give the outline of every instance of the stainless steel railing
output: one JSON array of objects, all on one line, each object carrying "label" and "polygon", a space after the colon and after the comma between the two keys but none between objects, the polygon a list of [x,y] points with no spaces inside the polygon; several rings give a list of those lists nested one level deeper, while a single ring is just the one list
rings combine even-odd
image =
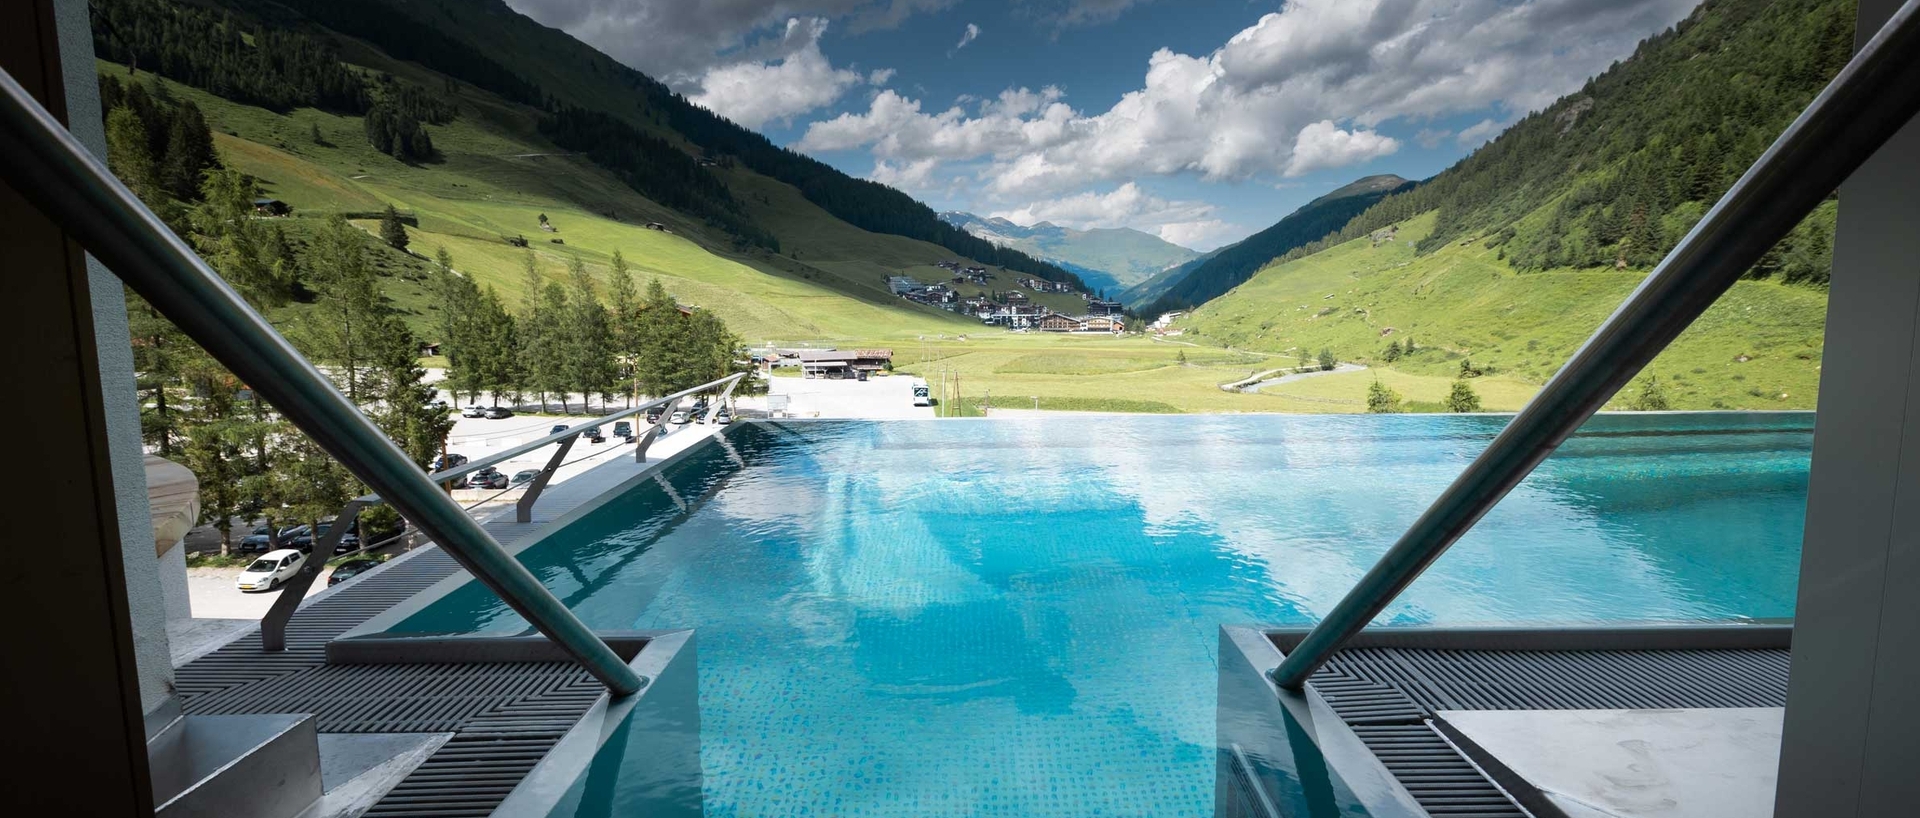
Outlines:
[{"label": "stainless steel railing", "polygon": [[1298,690],[1315,670],[1386,607],[1429,566],[1703,312],[1832,191],[1920,111],[1920,0],[1908,0],[1582,347],[1272,673],[1275,684]]},{"label": "stainless steel railing", "polygon": [[[439,485],[556,443],[558,448],[536,478],[525,485],[516,503],[516,520],[521,523],[532,522],[531,510],[579,436],[591,428],[638,415],[658,406],[672,407],[688,396],[719,388],[725,389],[716,404],[722,403],[746,373],[739,373],[586,421],[495,454],[426,476],[429,481]],[[315,539],[313,551],[299,572],[288,579],[260,623],[263,648],[271,653],[285,650],[287,626],[322,569],[360,513],[382,501],[380,494],[369,494],[350,501],[334,518],[325,534]],[[643,463],[647,443],[668,422],[664,415],[660,424],[637,443],[636,458]],[[717,405],[709,410],[709,416],[719,410]]]},{"label": "stainless steel railing", "polygon": [[11,76],[0,71],[0,178],[51,218],[217,360],[272,402],[282,413],[399,511],[543,634],[575,658],[616,696],[635,693],[645,682],[407,457],[233,290],[129,191]]}]

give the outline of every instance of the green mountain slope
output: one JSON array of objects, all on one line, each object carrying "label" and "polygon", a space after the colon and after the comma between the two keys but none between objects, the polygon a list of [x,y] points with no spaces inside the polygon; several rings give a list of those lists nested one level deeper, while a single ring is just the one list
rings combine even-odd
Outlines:
[{"label": "green mountain slope", "polygon": [[1151,304],[1183,280],[1195,270],[1217,255],[1230,249],[1236,245],[1227,245],[1198,256],[1182,264],[1162,270],[1119,293],[1119,299],[1131,309],[1138,311]]},{"label": "green mountain slope", "polygon": [[[742,157],[703,150],[664,123],[664,106],[691,107],[648,80],[563,35],[490,2],[392,3],[370,23],[346,12],[378,12],[389,0],[231,4],[211,11],[171,0],[94,0],[97,51],[127,63],[101,63],[101,72],[198,105],[213,128],[222,160],[261,179],[268,194],[292,204],[296,221],[333,212],[365,214],[392,203],[416,217],[413,250],[427,255],[442,246],[454,254],[457,268],[517,299],[528,251],[508,242],[526,236],[541,274],[558,279],[571,255],[601,274],[616,250],[637,269],[660,275],[682,301],[712,307],[748,340],[882,338],[977,329],[977,324],[893,297],[883,285],[887,275],[932,271],[934,261],[955,258],[1071,281],[1072,274],[960,233],[957,244],[982,251],[977,256],[920,238],[854,227],[793,185],[750,168]],[[904,194],[825,172],[816,162],[806,180],[818,189],[862,194],[836,203],[838,210],[896,206]],[[396,114],[413,129],[432,146],[397,158],[370,146],[369,118]],[[297,79],[343,67],[373,93],[315,96]],[[297,45],[298,66],[246,62],[253,42]],[[902,222],[938,240],[955,232],[908,198],[934,227]],[[318,18],[378,36],[370,42],[320,25]],[[618,102],[624,117],[573,106]],[[178,80],[162,80],[127,64],[159,68]],[[696,196],[683,196],[684,182],[704,180]],[[740,132],[731,137],[742,143],[766,140]],[[502,37],[526,47],[494,47]],[[383,47],[432,64],[402,60]],[[559,232],[541,231],[542,214]]]},{"label": "green mountain slope", "polygon": [[[1329,236],[1290,252],[1226,295],[1205,304],[1183,322],[1192,332],[1220,343],[1274,352],[1331,348],[1339,358],[1428,375],[1458,374],[1469,359],[1473,370],[1542,383],[1577,347],[1842,64],[1851,35],[1852,3],[1840,0],[1710,0],[1676,28],[1648,39],[1634,54],[1571,95],[1522,120],[1478,152],[1416,188],[1385,197]],[[1818,384],[1834,204],[1828,202],[1807,219],[1743,281],[1648,369],[1668,391],[1673,408],[1811,408]],[[1395,359],[1410,337],[1418,352]]]},{"label": "green mountain slope", "polygon": [[1271,226],[1218,253],[1171,284],[1140,312],[1149,315],[1189,308],[1220,296],[1246,280],[1269,261],[1329,233],[1390,193],[1412,185],[1406,179],[1390,174],[1365,177],[1311,201]]},{"label": "green mountain slope", "polygon": [[[1480,243],[1454,243],[1425,254],[1415,248],[1432,235],[1437,215],[1429,213],[1404,222],[1395,240],[1376,245],[1365,237],[1266,268],[1228,295],[1208,303],[1178,323],[1192,335],[1235,348],[1281,353],[1328,348],[1340,359],[1412,374],[1454,376],[1465,359],[1484,374],[1543,384],[1640,281],[1645,271],[1622,270],[1521,272]],[[1806,409],[1814,406],[1820,368],[1826,298],[1823,290],[1773,281],[1742,281],[1650,366],[1677,409]],[[1389,364],[1387,348],[1410,341],[1417,351]]]},{"label": "green mountain slope", "polygon": [[[392,53],[406,53],[423,65],[513,98],[520,87],[491,88],[485,81],[498,75],[487,66],[497,66],[535,86],[535,92],[561,117],[578,108],[574,118],[596,120],[589,131],[613,137],[622,153],[636,140],[610,124],[662,137],[690,152],[703,154],[723,165],[735,164],[796,187],[806,200],[843,221],[861,229],[929,242],[971,259],[1052,280],[1080,284],[1075,274],[1017,251],[997,247],[939,220],[933,211],[904,193],[874,182],[854,178],[812,158],[775,146],[768,139],[695,105],[657,81],[619,63],[558,30],[545,27],[509,8],[502,0],[441,0],[431,3],[402,0],[278,0],[282,4],[340,33],[360,38]],[[425,37],[445,41],[449,46],[425,51],[414,44]],[[648,165],[668,158],[651,151],[638,160]],[[747,240],[760,241],[747,230],[736,230]]]},{"label": "green mountain slope", "polygon": [[[1296,249],[1294,257],[1361,236],[1423,212],[1438,211],[1435,228],[1419,247],[1423,253],[1462,239],[1482,240],[1522,269],[1574,268],[1646,268],[1657,262],[1824,86],[1851,54],[1854,12],[1853,0],[1708,0],[1674,28],[1643,41],[1633,56],[1590,80],[1585,87],[1518,121],[1491,143],[1414,189],[1385,198],[1323,242]],[[1796,281],[1823,282],[1829,236],[1806,224],[1758,272]]]},{"label": "green mountain slope", "polygon": [[999,246],[1010,247],[1076,271],[1090,288],[1115,295],[1154,276],[1199,257],[1200,253],[1132,228],[1102,228],[1078,230],[1043,222],[1025,227],[1001,217],[984,218],[965,212],[949,211],[938,214],[942,220]]}]

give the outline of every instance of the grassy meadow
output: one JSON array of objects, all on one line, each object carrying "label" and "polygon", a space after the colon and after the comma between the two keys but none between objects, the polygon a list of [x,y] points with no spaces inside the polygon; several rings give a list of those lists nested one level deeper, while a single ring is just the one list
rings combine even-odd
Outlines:
[{"label": "grassy meadow", "polygon": [[[1544,383],[1645,276],[1646,270],[1565,270],[1519,273],[1479,241],[1459,242],[1424,256],[1414,256],[1412,245],[1432,229],[1431,212],[1403,224],[1396,240],[1375,246],[1364,237],[1288,263],[1269,266],[1235,290],[1180,319],[1189,339],[1290,356],[1300,349],[1330,348],[1340,360],[1381,365],[1389,344],[1412,339],[1419,351],[1390,365],[1393,372],[1448,380],[1459,373],[1462,359],[1487,373],[1473,382],[1490,407],[1501,409],[1509,390]],[[1676,409],[1810,409],[1816,399],[1823,341],[1826,291],[1768,281],[1741,281],[1650,366]],[[1372,379],[1342,374],[1300,384],[1347,397]],[[1382,374],[1389,384],[1414,400],[1426,400],[1427,385]]]}]

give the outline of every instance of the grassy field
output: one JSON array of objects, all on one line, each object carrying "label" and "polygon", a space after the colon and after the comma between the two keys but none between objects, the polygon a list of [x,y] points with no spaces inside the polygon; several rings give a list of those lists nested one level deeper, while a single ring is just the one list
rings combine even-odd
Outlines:
[{"label": "grassy field", "polygon": [[[1180,320],[1194,340],[1291,356],[1299,349],[1330,348],[1340,360],[1379,365],[1390,342],[1412,339],[1421,351],[1392,365],[1397,374],[1382,376],[1411,399],[1422,400],[1457,374],[1464,358],[1490,375],[1473,381],[1490,408],[1504,408],[1519,391],[1544,382],[1645,276],[1645,271],[1557,271],[1518,273],[1478,241],[1456,244],[1417,258],[1411,246],[1432,229],[1430,213],[1404,224],[1397,240],[1375,247],[1365,238],[1259,272],[1251,281]],[[1674,408],[1807,409],[1815,404],[1822,349],[1826,296],[1823,290],[1758,281],[1742,281],[1648,368],[1665,387]],[[1363,393],[1371,378],[1342,375],[1301,382],[1299,397],[1348,397]],[[1402,374],[1428,377],[1432,381],[1399,381]]]}]

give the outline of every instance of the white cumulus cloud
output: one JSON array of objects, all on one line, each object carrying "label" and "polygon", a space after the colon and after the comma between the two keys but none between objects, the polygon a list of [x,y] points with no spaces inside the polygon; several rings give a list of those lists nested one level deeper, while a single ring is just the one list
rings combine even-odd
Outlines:
[{"label": "white cumulus cloud", "polygon": [[867,79],[868,83],[875,86],[884,86],[895,76],[896,70],[892,68],[884,68],[871,71]]},{"label": "white cumulus cloud", "polygon": [[1341,129],[1330,119],[1308,124],[1298,132],[1284,175],[1291,177],[1321,169],[1334,168],[1363,163],[1372,159],[1394,153],[1399,146],[1397,141],[1371,130],[1355,129],[1350,131]]},{"label": "white cumulus cloud", "polygon": [[789,19],[782,41],[787,47],[783,56],[771,61],[753,60],[716,66],[706,70],[697,83],[698,90],[690,95],[690,100],[749,128],[757,128],[768,122],[788,122],[794,117],[834,103],[848,89],[866,80],[858,71],[834,68],[820,49],[819,40],[829,26],[826,18]]},{"label": "white cumulus cloud", "polygon": [[1239,181],[1262,175],[1277,178],[1357,164],[1395,151],[1400,143],[1380,131],[1388,122],[1416,126],[1443,115],[1497,109],[1503,121],[1577,89],[1585,79],[1631,52],[1635,42],[1680,20],[1698,0],[1292,0],[1202,56],[1161,49],[1149,57],[1142,83],[1102,112],[1071,108],[1058,91],[1011,90],[979,110],[926,108],[921,101],[885,90],[866,109],[812,124],[795,147],[805,150],[869,149],[875,157],[897,164],[927,160],[980,162],[980,189],[1007,202],[1058,196],[1104,182],[1189,173],[1210,181]]},{"label": "white cumulus cloud", "polygon": [[1061,197],[1031,202],[1020,207],[997,211],[990,214],[1026,226],[1044,222],[1080,230],[1127,227],[1155,234],[1167,241],[1196,249],[1212,249],[1219,237],[1235,228],[1215,216],[1216,206],[1200,201],[1170,200],[1152,195],[1132,181],[1104,193],[1087,191]]}]

